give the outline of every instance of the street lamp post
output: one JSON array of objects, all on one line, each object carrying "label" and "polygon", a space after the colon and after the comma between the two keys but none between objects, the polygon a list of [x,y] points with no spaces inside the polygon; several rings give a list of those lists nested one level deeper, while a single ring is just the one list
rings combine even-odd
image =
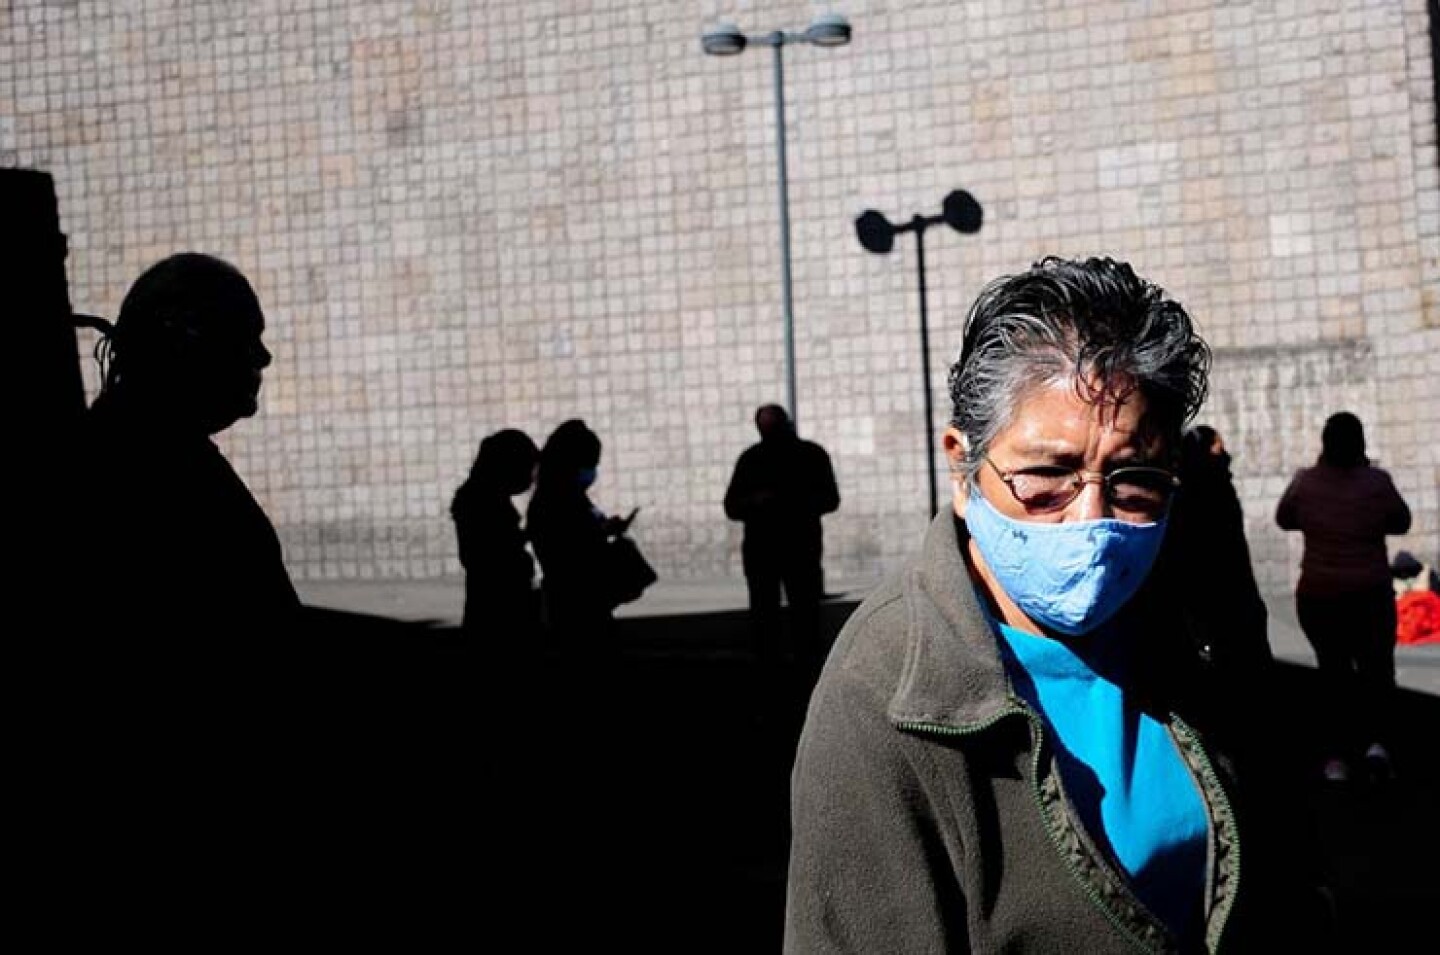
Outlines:
[{"label": "street lamp post", "polygon": [[906,232],[915,233],[917,242],[919,302],[920,308],[922,389],[924,396],[924,430],[926,439],[931,517],[938,511],[938,496],[932,392],[930,382],[930,356],[924,235],[927,227],[944,222],[961,233],[972,234],[980,231],[984,211],[971,194],[963,190],[955,190],[944,199],[942,215],[925,217],[917,214],[907,223],[898,226],[891,224],[881,212],[867,209],[856,221],[857,236],[863,247],[872,253],[885,254],[893,250],[895,235]]},{"label": "street lamp post", "polygon": [[733,24],[721,23],[702,35],[702,48],[706,54],[719,56],[740,54],[750,43],[771,47],[774,52],[773,66],[778,172],[786,389],[786,402],[792,422],[798,426],[796,385],[793,300],[783,73],[783,46],[792,43],[804,43],[824,47],[844,46],[850,42],[852,30],[847,21],[837,14],[822,14],[816,18],[806,30],[800,33],[777,31],[754,37],[747,36]]}]

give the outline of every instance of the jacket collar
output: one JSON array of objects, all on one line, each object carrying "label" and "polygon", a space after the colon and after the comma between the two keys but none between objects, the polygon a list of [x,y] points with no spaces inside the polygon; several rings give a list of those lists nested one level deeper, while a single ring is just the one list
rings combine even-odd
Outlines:
[{"label": "jacket collar", "polygon": [[906,651],[899,682],[888,708],[888,717],[897,724],[926,724],[956,731],[976,730],[1016,710],[992,626],[968,571],[963,549],[969,537],[960,519],[947,509],[933,521],[926,535],[920,559],[907,570],[901,586],[906,613]]}]

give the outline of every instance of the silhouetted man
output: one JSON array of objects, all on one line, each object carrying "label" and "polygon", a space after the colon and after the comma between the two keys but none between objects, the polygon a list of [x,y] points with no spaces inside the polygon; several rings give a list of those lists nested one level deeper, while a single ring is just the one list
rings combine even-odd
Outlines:
[{"label": "silhouetted man", "polygon": [[85,521],[74,529],[72,608],[80,619],[74,633],[73,799],[84,800],[67,821],[76,866],[98,890],[86,903],[104,908],[96,920],[156,926],[175,910],[200,923],[229,921],[237,909],[259,908],[257,886],[286,876],[274,863],[286,845],[301,787],[295,771],[316,759],[316,749],[303,746],[294,716],[298,603],[273,526],[211,437],[256,412],[262,372],[272,359],[261,340],[266,321],[247,279],[231,265],[207,255],[184,253],[165,259],[142,274],[127,293],[108,339],[111,358],[101,394],[86,413],[74,468],[81,495],[74,507]]},{"label": "silhouetted man", "polygon": [[759,407],[754,418],[761,440],[743,452],[736,465],[724,502],[728,518],[744,522],[743,560],[758,658],[768,670],[781,655],[779,612],[782,585],[790,611],[794,649],[799,667],[812,679],[822,661],[819,634],[819,605],[823,589],[822,564],[823,543],[821,517],[839,507],[839,494],[829,456],[820,445],[798,438],[784,408],[773,404]]},{"label": "silhouetted man", "polygon": [[103,517],[86,527],[82,554],[92,613],[131,650],[161,649],[174,664],[222,653],[230,664],[260,643],[277,640],[299,607],[272,524],[211,437],[257,412],[262,373],[272,358],[261,340],[266,325],[259,301],[246,278],[231,265],[206,254],[184,253],[165,259],[142,274],[125,297],[110,339],[110,362],[101,393],[88,412],[78,471]]}]

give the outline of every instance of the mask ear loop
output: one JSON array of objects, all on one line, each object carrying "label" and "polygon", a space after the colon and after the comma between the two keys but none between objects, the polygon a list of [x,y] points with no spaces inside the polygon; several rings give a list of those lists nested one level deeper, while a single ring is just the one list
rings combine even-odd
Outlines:
[{"label": "mask ear loop", "polygon": [[98,338],[92,351],[92,355],[98,367],[102,393],[109,389],[113,383],[110,378],[113,365],[113,355],[115,324],[109,320],[96,316],[84,314],[74,314],[71,319],[75,328],[87,328],[98,332]]}]

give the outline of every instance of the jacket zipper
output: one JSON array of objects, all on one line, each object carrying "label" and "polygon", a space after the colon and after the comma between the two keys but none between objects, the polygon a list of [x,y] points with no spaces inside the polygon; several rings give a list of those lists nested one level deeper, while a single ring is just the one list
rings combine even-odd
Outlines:
[{"label": "jacket zipper", "polygon": [[1204,779],[1207,795],[1213,793],[1217,808],[1217,816],[1223,816],[1230,833],[1230,867],[1233,873],[1219,924],[1214,933],[1214,945],[1210,944],[1210,933],[1207,928],[1206,937],[1207,947],[1213,952],[1219,951],[1239,887],[1241,875],[1241,848],[1238,828],[1228,796],[1215,773],[1209,758],[1194,731],[1186,722],[1177,715],[1171,714],[1171,723],[1175,733],[1184,737],[1194,754],[1194,762]]},{"label": "jacket zipper", "polygon": [[1088,881],[1082,876],[1065,851],[1053,826],[1039,786],[1040,758],[1045,742],[1043,723],[1024,703],[1012,700],[1011,705],[986,721],[963,727],[953,727],[918,721],[898,722],[897,726],[901,729],[954,737],[969,736],[989,728],[1009,716],[1023,716],[1035,734],[1036,740],[1033,748],[1031,790],[1037,808],[1053,848],[1064,863],[1072,878],[1080,887],[1091,903],[1124,938],[1141,951],[1155,952],[1135,935],[1109,907],[1104,904]]},{"label": "jacket zipper", "polygon": [[1010,706],[1001,710],[995,715],[981,722],[960,727],[949,726],[922,721],[897,721],[895,725],[902,730],[926,733],[944,736],[968,736],[990,728],[1009,716],[1026,716],[1024,709],[1014,706]]}]

